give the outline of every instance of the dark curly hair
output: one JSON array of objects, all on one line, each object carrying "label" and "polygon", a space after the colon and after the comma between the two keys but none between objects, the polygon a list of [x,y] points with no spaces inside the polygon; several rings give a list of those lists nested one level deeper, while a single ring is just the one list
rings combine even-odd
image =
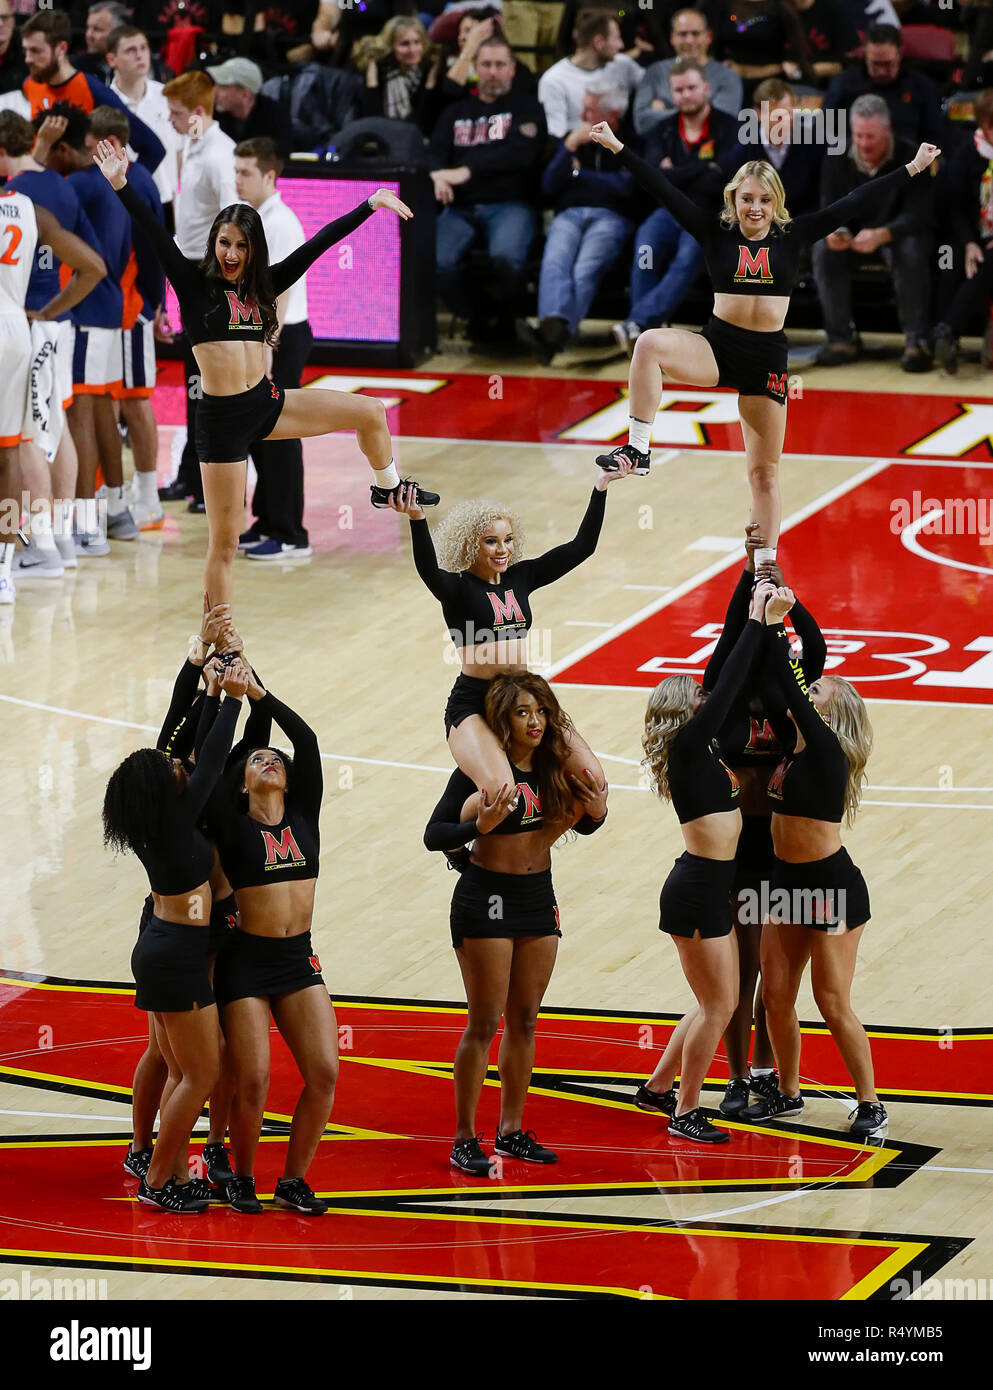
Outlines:
[{"label": "dark curly hair", "polygon": [[166,809],[184,794],[176,781],[172,760],[168,755],[155,748],[141,748],[127,756],[112,773],[107,785],[102,812],[104,845],[120,852],[131,852],[139,856],[162,837]]},{"label": "dark curly hair", "polygon": [[532,695],[546,713],[546,730],[534,754],[533,765],[537,777],[544,818],[550,822],[570,820],[575,799],[565,769],[569,754],[568,736],[573,726],[547,682],[539,676],[525,672],[519,674],[498,676],[491,681],[486,695],[485,718],[505,750],[509,753],[512,731],[511,716],[523,691]]},{"label": "dark curly hair", "polygon": [[238,295],[245,304],[257,304],[262,319],[264,340],[273,344],[277,333],[276,297],[272,285],[267,244],[262,221],[257,211],[248,204],[236,203],[223,208],[214,220],[209,232],[206,250],[198,266],[208,283],[231,287],[224,277],[216,253],[216,242],[221,226],[226,223],[234,224],[244,235],[248,244],[248,255],[243,276],[237,287]]}]

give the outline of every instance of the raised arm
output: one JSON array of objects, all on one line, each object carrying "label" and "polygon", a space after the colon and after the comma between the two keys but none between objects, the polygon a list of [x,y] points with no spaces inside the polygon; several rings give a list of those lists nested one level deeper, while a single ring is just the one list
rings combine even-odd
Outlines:
[{"label": "raised arm", "polygon": [[837,737],[811,700],[801,660],[792,655],[788,634],[781,620],[769,624],[772,649],[770,654],[772,674],[807,745],[816,751],[832,751],[839,746]]},{"label": "raised arm", "polygon": [[684,738],[689,736],[707,743],[717,735],[735,699],[741,691],[762,638],[762,621],[751,615],[747,621],[723,667],[711,693],[679,735]]},{"label": "raised arm", "polygon": [[129,144],[149,173],[154,173],[165,157],[165,147],[151,128],[132,111],[127,108],[115,92],[96,77],[85,73],[86,80],[91,90],[94,106],[111,106],[125,113],[128,119],[130,133]]},{"label": "raised arm", "polygon": [[283,260],[270,268],[273,288],[277,296],[297,282],[320,256],[366,221],[379,208],[386,208],[396,212],[406,221],[413,215],[410,209],[388,190],[377,190],[373,195],[348,213],[328,224]]},{"label": "raised arm", "polygon": [[223,770],[233,739],[241,707],[241,698],[226,695],[201,750],[196,767],[186,787],[185,800],[191,819],[198,819]]},{"label": "raised arm", "polygon": [[529,566],[532,586],[536,588],[553,582],[572,570],[594,554],[602,527],[605,505],[605,490],[594,487],[586,512],[573,539],[546,552],[533,560],[521,562]]},{"label": "raised arm", "polygon": [[175,739],[191,708],[198,692],[203,662],[198,663],[188,657],[184,662],[174,684],[171,700],[160,730],[155,747],[173,755]]},{"label": "raised arm", "polygon": [[889,195],[908,184],[911,178],[918,176],[939,156],[940,150],[932,145],[922,143],[913,161],[880,178],[875,178],[842,198],[817,211],[797,217],[792,224],[792,234],[807,242],[814,242],[843,226],[850,220],[861,220],[872,213],[877,206],[882,206]]},{"label": "raised arm", "polygon": [[700,240],[715,228],[717,215],[694,202],[672,184],[662,172],[632,152],[630,147],[619,141],[606,123],[599,123],[593,127],[591,134],[594,141],[616,154],[621,164],[628,169],[637,183],[659,201],[673,216],[678,223],[696,239]]},{"label": "raised arm", "polygon": [[323,773],[318,741],[315,733],[300,716],[274,696],[270,690],[257,703],[257,707],[269,715],[290,740],[293,748],[292,794],[305,811],[316,816],[320,808],[323,792]]},{"label": "raised arm", "polygon": [[721,635],[704,671],[702,686],[708,692],[713,689],[727,660],[747,622],[753,585],[755,581],[754,573],[745,567],[732,594],[727,610]]},{"label": "raised arm", "polygon": [[194,285],[199,274],[196,263],[182,255],[163,223],[129,185],[126,180],[128,163],[126,154],[118,151],[105,140],[97,144],[94,160],[132,218],[146,233],[154,251],[169,279],[179,294]]},{"label": "raised arm", "polygon": [[792,624],[802,644],[801,664],[806,682],[811,685],[823,675],[826,658],[826,643],[817,622],[808,610],[797,599],[790,613]]}]

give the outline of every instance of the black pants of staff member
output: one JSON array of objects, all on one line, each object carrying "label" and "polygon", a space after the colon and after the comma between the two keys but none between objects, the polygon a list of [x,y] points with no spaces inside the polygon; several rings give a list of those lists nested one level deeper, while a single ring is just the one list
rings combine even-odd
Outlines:
[{"label": "black pants of staff member", "polygon": [[971,280],[964,277],[964,246],[956,245],[953,267],[939,272],[938,278],[936,319],[949,325],[956,337],[966,334],[972,329],[977,332],[981,330],[987,307],[993,296],[993,239],[979,243],[984,257]]},{"label": "black pants of staff member", "polygon": [[[303,525],[304,507],[303,445],[300,440],[289,439],[274,441],[260,441],[253,444],[251,454],[258,476],[251,507],[255,518],[252,530],[282,543],[300,546],[308,545],[308,535]],[[313,337],[309,322],[283,325],[277,350],[273,354],[272,381],[284,389],[300,388],[302,372],[311,351]]]},{"label": "black pants of staff member", "polygon": [[[878,254],[892,272],[900,327],[908,343],[926,343],[930,329],[929,315],[931,286],[930,265],[930,237],[916,233],[895,240],[881,247]],[[828,339],[832,342],[845,342],[851,338],[854,318],[852,303],[853,274],[862,256],[854,251],[832,251],[823,240],[813,247],[813,269]]]}]

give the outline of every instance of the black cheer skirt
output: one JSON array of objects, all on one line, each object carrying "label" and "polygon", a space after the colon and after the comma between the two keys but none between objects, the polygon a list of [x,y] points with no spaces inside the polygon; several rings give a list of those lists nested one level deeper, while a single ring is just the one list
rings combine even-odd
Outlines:
[{"label": "black cheer skirt", "polygon": [[660,930],[670,935],[692,938],[698,930],[702,939],[728,936],[732,928],[730,896],[736,868],[735,860],[715,860],[698,856],[685,851],[675,862],[660,894]]},{"label": "black cheer skirt", "polygon": [[769,916],[773,921],[788,922],[827,932],[838,932],[862,925],[870,919],[870,903],[867,885],[861,872],[853,863],[846,849],[841,848],[833,855],[821,860],[793,863],[777,859],[770,889]]},{"label": "black cheer skirt", "polygon": [[787,398],[788,342],[784,331],[766,332],[745,329],[713,316],[699,332],[712,347],[719,372],[718,386],[734,388],[742,396],[766,396],[784,406]]},{"label": "black cheer skirt", "polygon": [[490,684],[490,680],[467,676],[461,673],[456,680],[450,693],[445,710],[445,729],[446,737],[467,718],[476,713],[485,718],[485,703]]},{"label": "black cheer skirt", "polygon": [[270,998],[292,993],[315,985],[324,985],[320,962],[314,953],[310,931],[287,937],[270,937],[251,934],[236,926],[231,932],[215,963],[214,982],[218,1003],[224,1005],[238,999],[251,997]]},{"label": "black cheer skirt", "polygon": [[459,948],[465,938],[511,938],[552,935],[562,936],[550,869],[534,874],[507,874],[491,871],[471,863],[460,877],[452,897],[450,923],[453,946]]},{"label": "black cheer skirt", "polygon": [[210,983],[207,967],[208,961],[209,933],[205,924],[181,924],[169,922],[143,913],[138,939],[132,952],[131,967],[136,984],[135,1006],[147,1012],[187,1012],[195,1007],[204,1008],[216,1002]]},{"label": "black cheer skirt", "polygon": [[200,463],[245,461],[254,443],[267,437],[275,427],[283,408],[285,391],[265,376],[258,384],[249,390],[229,396],[204,395],[198,403],[195,418],[195,446]]}]

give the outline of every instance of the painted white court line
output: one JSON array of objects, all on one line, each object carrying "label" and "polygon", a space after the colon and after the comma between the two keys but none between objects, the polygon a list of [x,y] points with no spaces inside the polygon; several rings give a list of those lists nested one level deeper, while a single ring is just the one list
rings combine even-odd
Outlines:
[{"label": "painted white court line", "polygon": [[576,627],[601,628],[608,628],[612,625],[606,621],[582,620],[566,620],[563,626]]},{"label": "painted white court line", "polygon": [[926,549],[916,538],[924,526],[943,517],[945,509],[939,507],[926,513],[903,529],[900,536],[901,544],[913,554],[929,562],[965,571],[988,575],[993,575],[993,568],[960,561]]},{"label": "painted white court line", "polygon": [[690,551],[714,551],[719,552],[740,551],[742,547],[742,537],[725,537],[705,535],[685,546],[684,549]]}]

